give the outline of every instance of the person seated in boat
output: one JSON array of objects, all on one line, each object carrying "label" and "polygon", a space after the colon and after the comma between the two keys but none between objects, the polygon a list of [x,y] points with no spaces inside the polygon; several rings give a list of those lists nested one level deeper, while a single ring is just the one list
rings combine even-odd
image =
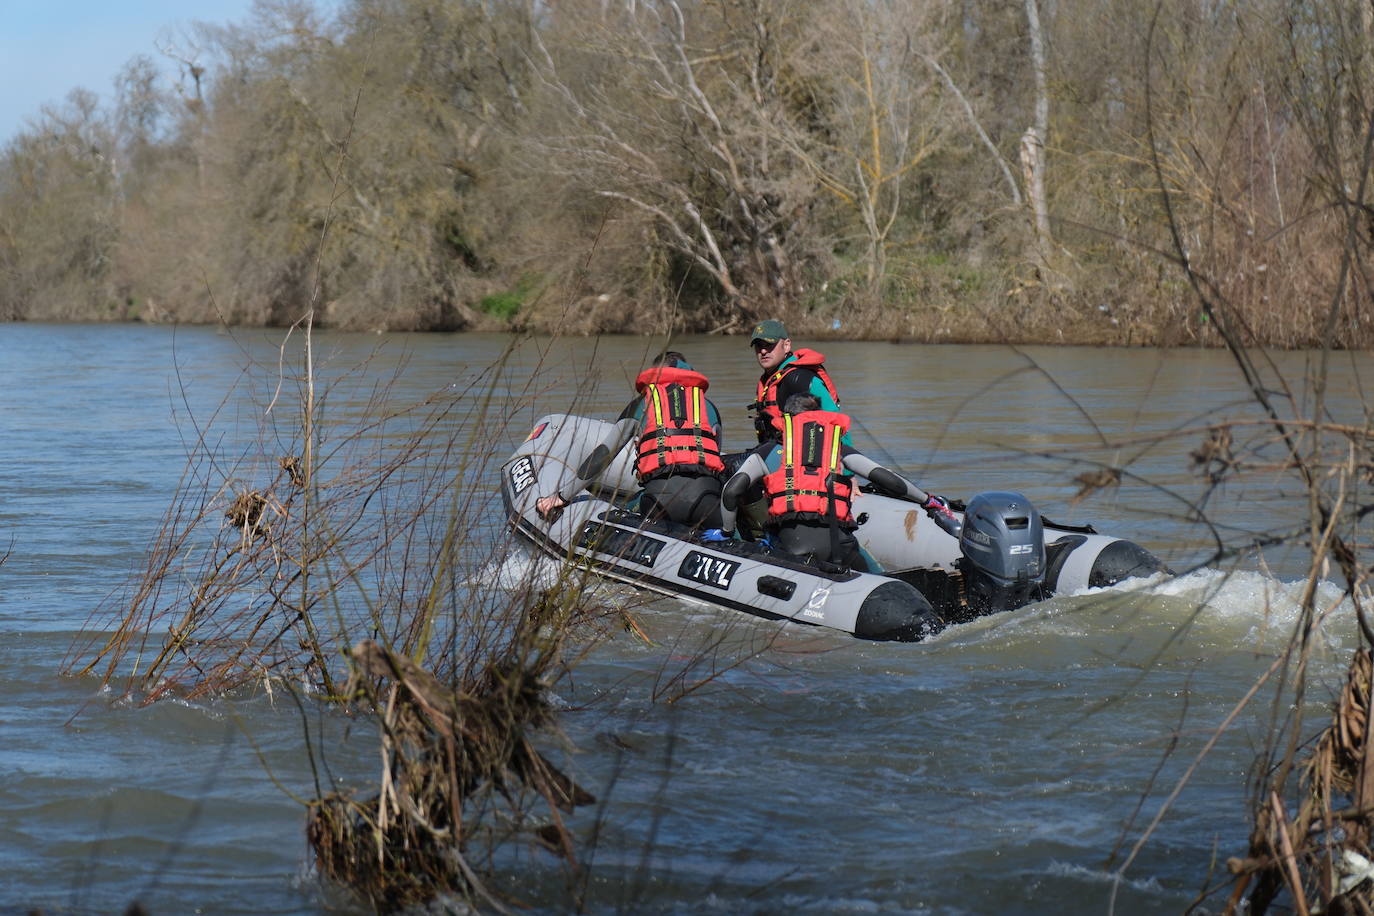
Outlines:
[{"label": "person seated in boat", "polygon": [[[781,441],[781,406],[791,397],[808,394],[816,398],[824,411],[839,412],[839,396],[824,364],[824,355],[814,350],[803,348],[795,349],[784,323],[778,319],[767,319],[753,326],[750,343],[761,371],[756,388],[756,400],[750,404],[758,443]],[[756,482],[740,500],[739,530],[748,540],[763,538],[768,520],[767,502],[760,484]],[[727,478],[737,471],[749,453],[745,452],[724,455]],[[843,444],[852,445],[847,430],[842,437]]]},{"label": "person seated in boat", "polygon": [[[757,384],[755,402],[749,406],[756,411],[754,421],[759,443],[780,438],[782,407],[791,396],[810,394],[818,399],[822,411],[839,412],[839,397],[824,364],[824,355],[807,348],[794,349],[784,323],[776,318],[759,322],[753,329],[750,344],[762,371]],[[843,441],[847,444],[851,443],[846,432]]]},{"label": "person seated in boat", "polygon": [[779,423],[780,441],[767,441],[749,452],[737,472],[724,485],[721,502],[722,533],[707,532],[706,539],[722,538],[735,524],[741,498],[757,481],[762,481],[768,512],[767,532],[773,544],[794,555],[848,568],[878,572],[862,553],[853,532],[858,528],[851,512],[854,474],[866,478],[886,495],[920,504],[946,531],[957,532],[958,521],[945,500],[929,494],[901,476],[841,442],[851,420],[840,412],[823,410],[815,395],[793,395],[785,404]]},{"label": "person seated in boat", "polygon": [[647,520],[663,518],[694,527],[720,527],[719,510],[724,468],[720,451],[721,418],[716,407],[705,395],[710,382],[677,351],[664,351],[635,380],[636,397],[625,407],[611,433],[578,466],[576,478],[561,485],[556,493],[539,499],[535,507],[540,516],[548,520],[603,472],[628,441],[639,435],[635,474],[642,487],[638,505]]}]

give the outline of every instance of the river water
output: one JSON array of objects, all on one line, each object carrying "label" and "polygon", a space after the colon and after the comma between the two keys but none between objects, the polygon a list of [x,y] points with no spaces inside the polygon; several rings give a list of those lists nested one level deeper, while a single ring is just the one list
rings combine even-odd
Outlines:
[{"label": "river water", "polygon": [[[595,649],[557,689],[573,772],[602,802],[576,816],[590,912],[1176,913],[1189,906],[1217,862],[1245,852],[1248,772],[1266,734],[1265,695],[1196,760],[1234,705],[1271,663],[1298,616],[1293,595],[1307,568],[1301,549],[1240,550],[1218,561],[1212,551],[1301,528],[1307,504],[1266,443],[1236,451],[1253,470],[1210,491],[1191,457],[1211,423],[1259,417],[1231,357],[1217,352],[937,346],[818,342],[856,419],[855,445],[934,492],[963,498],[985,489],[1021,489],[1056,522],[1087,523],[1149,546],[1181,574],[1146,591],[1122,589],[1065,598],[953,628],[922,645],[873,644],[608,588],[604,600],[630,602],[651,643],[626,635]],[[280,913],[367,912],[316,879],[304,838],[304,807],[315,786],[304,741],[330,746],[334,780],[365,778],[376,763],[372,742],[346,719],[263,690],[192,702],[172,698],[144,707],[101,690],[98,679],[58,674],[81,634],[101,631],[159,529],[201,430],[225,430],[217,448],[259,425],[283,335],[154,326],[0,326],[0,546],[10,550],[0,571],[0,909],[105,914],[139,900],[154,913]],[[500,335],[318,335],[313,338],[318,361],[388,381],[391,398],[418,400],[438,392],[491,404],[513,420],[462,431],[505,452],[543,412],[618,413],[637,369],[664,341],[635,338],[518,341],[500,377],[485,372],[513,341]],[[743,339],[682,338],[673,345],[711,377],[728,444],[747,445],[755,364]],[[563,873],[548,855],[524,848],[499,857],[497,882],[545,913],[571,910]],[[1374,363],[1349,354],[1335,361],[1328,400],[1335,419],[1364,423],[1361,392]],[[1338,684],[1355,642],[1345,614],[1325,627],[1313,670],[1321,683]],[[1277,355],[1266,385],[1285,378],[1301,403],[1308,356]],[[1120,484],[1084,494],[1078,476],[1106,465],[1128,469]],[[497,583],[536,574],[519,550],[488,571]],[[759,653],[670,704],[677,674],[691,683],[757,649]],[[1313,690],[1313,724],[1334,688]],[[487,471],[465,482],[495,494]]]}]

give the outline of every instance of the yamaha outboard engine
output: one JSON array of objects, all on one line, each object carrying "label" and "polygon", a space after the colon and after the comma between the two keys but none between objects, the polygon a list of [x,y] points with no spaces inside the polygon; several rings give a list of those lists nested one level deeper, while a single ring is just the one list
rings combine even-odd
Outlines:
[{"label": "yamaha outboard engine", "polygon": [[964,577],[967,601],[971,611],[980,614],[1013,609],[1042,598],[1046,564],[1043,524],[1039,513],[1024,495],[1014,492],[994,491],[977,495],[968,503],[964,512],[960,542],[962,556],[958,563]]}]

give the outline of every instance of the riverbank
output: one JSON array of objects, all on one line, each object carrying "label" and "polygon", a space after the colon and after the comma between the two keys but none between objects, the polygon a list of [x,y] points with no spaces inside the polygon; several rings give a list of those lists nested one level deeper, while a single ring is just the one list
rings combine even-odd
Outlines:
[{"label": "riverbank", "polygon": [[1368,105],[1349,103],[1374,46],[1370,28],[1328,32],[1349,10],[1333,0],[1199,19],[1195,2],[1123,8],[1107,29],[1098,4],[1060,3],[1033,17],[995,3],[946,17],[908,0],[881,7],[851,0],[825,4],[631,4],[535,17],[528,3],[293,5],[257,11],[249,23],[205,31],[195,61],[175,77],[144,56],[132,58],[110,103],[84,90],[38,113],[0,151],[0,319],[287,326],[312,312],[319,327],[364,331],[506,330],[580,335],[739,332],[761,317],[782,317],[806,337],[963,343],[1213,346],[1219,320],[1237,343],[1278,348],[1374,348],[1374,326],[1367,318],[1371,237],[1361,229],[1369,188]]},{"label": "riverbank", "polygon": [[[1175,308],[1151,311],[1102,303],[1098,306],[1011,307],[877,308],[796,308],[698,321],[630,303],[579,303],[565,310],[535,310],[531,315],[503,318],[464,308],[463,319],[453,327],[414,327],[408,322],[379,324],[362,328],[332,323],[327,306],[315,324],[318,329],[388,333],[506,333],[580,337],[624,334],[646,336],[673,335],[743,336],[761,318],[781,317],[796,340],[986,345],[990,344],[1122,347],[1218,347],[1225,344],[1200,309]],[[174,311],[124,309],[97,315],[73,315],[60,319],[39,318],[30,323],[115,325],[129,323],[153,325],[212,326],[215,322],[178,320]],[[1305,349],[1320,345],[1316,338],[1289,334],[1251,335],[1246,344],[1281,349]],[[242,323],[225,327],[268,329],[274,325]],[[1374,348],[1373,338],[1360,348],[1339,341],[1338,349]],[[17,323],[29,323],[29,319],[12,319]]]}]

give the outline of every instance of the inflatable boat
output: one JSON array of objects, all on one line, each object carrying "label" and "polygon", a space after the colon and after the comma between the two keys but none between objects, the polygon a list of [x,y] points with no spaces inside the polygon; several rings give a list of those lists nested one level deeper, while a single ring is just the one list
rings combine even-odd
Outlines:
[{"label": "inflatable boat", "polygon": [[599,575],[662,594],[689,598],[767,618],[835,629],[869,640],[919,641],[954,623],[1023,606],[1059,593],[1107,585],[1165,570],[1159,560],[1135,543],[1098,533],[1091,526],[1071,527],[1047,522],[1022,494],[1002,491],[984,493],[955,506],[960,522],[957,536],[944,531],[915,504],[858,489],[852,505],[860,544],[883,572],[860,572],[802,560],[764,543],[744,540],[704,541],[689,529],[665,520],[647,521],[634,510],[636,486],[628,447],[615,459],[594,485],[549,519],[539,517],[534,504],[575,474],[583,458],[610,433],[612,423],[573,415],[555,414],[543,417],[502,467],[501,492],[512,531],[545,554],[582,565]]}]

